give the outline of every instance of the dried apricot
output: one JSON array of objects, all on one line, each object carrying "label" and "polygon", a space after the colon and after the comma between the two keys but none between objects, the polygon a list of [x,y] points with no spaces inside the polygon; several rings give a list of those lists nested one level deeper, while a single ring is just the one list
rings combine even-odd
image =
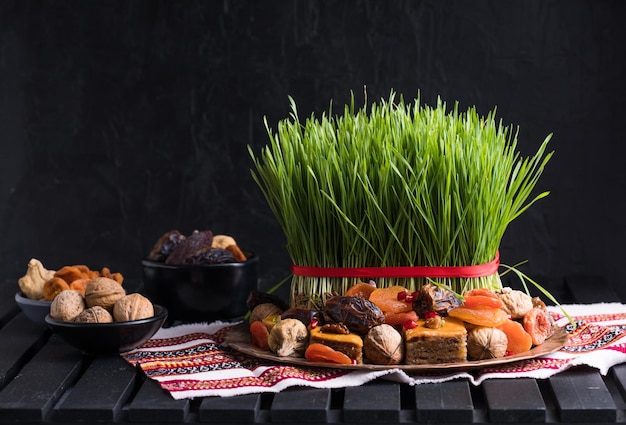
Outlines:
[{"label": "dried apricot", "polygon": [[326,345],[319,343],[310,343],[305,352],[305,357],[308,361],[315,362],[319,362],[339,364],[352,364],[352,359],[345,354],[334,349]]},{"label": "dried apricot", "polygon": [[47,301],[51,301],[61,292],[65,290],[69,290],[69,286],[65,280],[59,277],[53,277],[53,278],[45,282],[43,286],[43,299]]},{"label": "dried apricot", "polygon": [[85,290],[88,283],[91,279],[89,278],[81,278],[75,280],[70,283],[69,288],[70,289],[79,291],[84,297],[85,295]]},{"label": "dried apricot", "polygon": [[403,286],[396,285],[388,287],[375,289],[370,295],[369,300],[375,304],[384,312],[395,312],[393,313],[407,312],[412,310],[412,303],[400,298],[398,294],[403,293],[405,294],[409,291]]},{"label": "dried apricot", "polygon": [[533,308],[526,313],[523,318],[523,327],[530,335],[532,339],[532,343],[535,345],[541,345],[553,332],[552,322],[548,316],[548,313],[544,310],[540,308]]},{"label": "dried apricot", "polygon": [[506,321],[509,320],[508,316],[503,310],[494,308],[488,308],[472,309],[464,306],[460,306],[452,309],[448,312],[449,316],[456,318],[465,322],[480,326],[491,327],[497,327],[501,325]]},{"label": "dried apricot", "polygon": [[493,298],[497,298],[497,294],[492,290],[488,288],[476,288],[470,290],[463,294],[464,297],[478,295],[484,296],[488,296]]},{"label": "dried apricot", "polygon": [[514,354],[518,354],[530,350],[532,346],[532,339],[521,323],[513,320],[507,320],[501,325],[497,327],[506,334],[508,340],[507,347],[507,352]]},{"label": "dried apricot", "polygon": [[83,274],[80,268],[76,266],[65,266],[55,272],[54,276],[62,279],[69,285],[73,281],[87,276]]},{"label": "dried apricot", "polygon": [[358,282],[349,288],[348,289],[345,294],[347,296],[354,296],[369,299],[370,295],[377,287],[371,284],[362,282]]},{"label": "dried apricot", "polygon": [[252,344],[257,347],[265,351],[269,351],[269,342],[268,344],[269,332],[266,326],[260,321],[255,321],[250,324],[250,333],[252,337]]},{"label": "dried apricot", "polygon": [[465,295],[464,298],[463,306],[474,309],[479,308],[498,308],[498,309],[503,307],[503,302],[499,298],[486,295]]},{"label": "dried apricot", "polygon": [[412,321],[417,322],[418,318],[417,313],[413,310],[406,312],[390,312],[384,313],[385,323],[391,325],[402,325],[408,321]]}]

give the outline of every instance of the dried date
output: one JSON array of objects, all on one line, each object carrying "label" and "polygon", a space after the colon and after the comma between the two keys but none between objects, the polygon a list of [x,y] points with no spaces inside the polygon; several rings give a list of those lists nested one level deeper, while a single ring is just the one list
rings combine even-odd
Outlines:
[{"label": "dried date", "polygon": [[324,314],[337,323],[342,323],[346,325],[350,331],[365,334],[371,327],[384,323],[384,315],[380,308],[370,301],[364,298],[348,296],[333,296],[326,301],[324,308]]},{"label": "dried date", "polygon": [[161,236],[153,248],[148,257],[149,260],[157,262],[164,262],[168,257],[176,248],[180,243],[187,238],[177,230],[173,230],[168,232],[167,232]]},{"label": "dried date", "polygon": [[195,231],[178,244],[173,251],[167,258],[165,261],[166,264],[188,264],[192,261],[194,256],[202,255],[202,252],[211,247],[213,238],[213,233],[209,230],[205,231]]}]

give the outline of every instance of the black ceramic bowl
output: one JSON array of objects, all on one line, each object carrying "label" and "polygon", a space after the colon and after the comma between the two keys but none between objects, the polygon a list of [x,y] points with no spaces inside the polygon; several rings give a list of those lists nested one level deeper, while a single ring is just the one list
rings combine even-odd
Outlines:
[{"label": "black ceramic bowl", "polygon": [[145,342],[159,330],[169,315],[167,309],[154,303],[154,317],[134,321],[105,323],[88,323],[68,322],[56,320],[48,315],[45,320],[49,327],[65,341],[83,352],[89,354],[116,354],[132,350]]},{"label": "black ceramic bowl", "polygon": [[144,291],[151,300],[164,306],[169,310],[169,320],[187,322],[202,322],[220,320],[232,320],[242,317],[247,311],[246,301],[251,291],[257,289],[257,267],[258,257],[253,254],[246,253],[248,260],[244,262],[217,264],[193,265],[172,265],[146,260],[142,261]]},{"label": "black ceramic bowl", "polygon": [[51,301],[37,300],[30,299],[24,296],[20,291],[15,294],[15,301],[24,314],[33,322],[38,324],[45,325],[45,318],[50,312]]}]

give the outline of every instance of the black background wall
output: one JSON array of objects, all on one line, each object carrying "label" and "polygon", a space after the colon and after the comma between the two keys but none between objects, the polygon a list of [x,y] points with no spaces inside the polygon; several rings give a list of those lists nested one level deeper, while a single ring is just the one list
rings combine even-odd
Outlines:
[{"label": "black background wall", "polygon": [[618,1],[325,1],[0,1],[0,273],[11,283],[22,275],[31,256],[52,268],[79,263],[121,271],[128,279],[140,279],[140,261],[161,234],[169,230],[207,229],[235,236],[241,246],[260,253],[259,272],[263,289],[288,275],[289,261],[280,229],[250,175],[249,144],[256,152],[268,142],[262,119],[264,115],[272,127],[288,114],[288,95],[293,96],[303,117],[326,110],[331,101],[342,106],[353,90],[359,99],[366,85],[369,100],[387,97],[392,88],[412,100],[420,90],[423,101],[433,103],[439,95],[450,104],[458,100],[462,108],[475,105],[482,115],[494,108],[505,123],[520,126],[519,147],[522,154],[532,154],[549,133],[555,133],[551,146],[556,152],[538,188],[552,193],[510,226],[501,248],[502,261],[509,264],[529,260],[522,270],[552,286],[569,274],[604,276],[622,295],[626,290],[624,210],[626,174],[623,165],[626,105],[626,30],[623,24],[626,3]]}]

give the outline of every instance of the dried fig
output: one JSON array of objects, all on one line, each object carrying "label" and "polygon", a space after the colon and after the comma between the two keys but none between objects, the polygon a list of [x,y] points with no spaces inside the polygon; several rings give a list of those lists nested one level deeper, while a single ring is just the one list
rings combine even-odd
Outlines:
[{"label": "dried fig", "polygon": [[43,288],[45,283],[53,278],[55,271],[53,270],[47,270],[39,260],[32,258],[27,265],[27,270],[24,276],[18,279],[18,284],[23,295],[29,299],[38,300],[42,299],[44,297]]},{"label": "dried fig", "polygon": [[531,297],[524,292],[506,287],[496,292],[497,297],[502,301],[503,305],[502,309],[510,315],[512,319],[522,319],[526,313],[533,308],[533,302]]},{"label": "dried fig", "polygon": [[305,325],[300,321],[296,319],[285,319],[279,321],[273,326],[268,338],[269,349],[281,357],[291,356],[302,357],[308,342],[308,331]]}]

